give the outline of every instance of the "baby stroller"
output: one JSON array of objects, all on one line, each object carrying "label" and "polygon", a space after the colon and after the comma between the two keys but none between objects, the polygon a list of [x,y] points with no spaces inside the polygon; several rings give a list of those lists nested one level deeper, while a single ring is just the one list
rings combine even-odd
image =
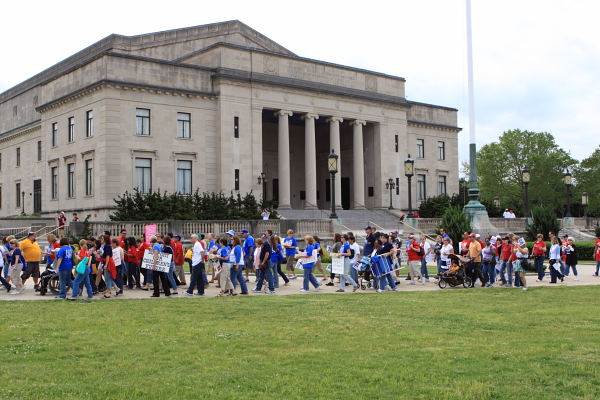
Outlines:
[{"label": "baby stroller", "polygon": [[441,289],[445,289],[448,285],[454,287],[461,285],[465,288],[469,288],[472,287],[472,278],[467,275],[467,270],[470,265],[470,257],[464,257],[451,254],[448,256],[451,261],[453,266],[458,266],[458,269],[452,270],[452,269],[442,273],[438,273],[438,285]]},{"label": "baby stroller", "polygon": [[378,289],[377,281],[373,284],[369,279],[365,279],[368,271],[370,275],[373,275],[371,265],[371,257],[363,257],[356,261],[352,266],[357,272],[357,283],[362,290],[366,290],[367,288],[371,288],[372,286],[376,289]]}]

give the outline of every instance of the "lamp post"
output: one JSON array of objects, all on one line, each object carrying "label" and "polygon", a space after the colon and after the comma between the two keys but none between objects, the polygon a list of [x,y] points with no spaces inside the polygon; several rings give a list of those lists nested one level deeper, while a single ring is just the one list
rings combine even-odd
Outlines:
[{"label": "lamp post", "polygon": [[[583,192],[582,195],[582,205],[584,213],[584,218],[586,218],[586,222],[587,220],[587,208],[589,204],[589,196],[587,192]],[[587,226],[587,222],[586,223]]]},{"label": "lamp post", "polygon": [[500,205],[501,205],[500,201],[500,197],[499,196],[495,196],[493,200],[494,202],[494,204],[497,210],[500,210]]},{"label": "lamp post", "polygon": [[571,196],[570,192],[570,188],[572,184],[572,176],[568,169],[567,169],[565,173],[564,174],[564,182],[567,188],[567,208],[566,217],[572,217],[570,209],[570,196]]},{"label": "lamp post", "polygon": [[258,182],[259,186],[261,183],[263,186],[263,201],[266,201],[267,180],[267,176],[265,172],[261,172],[260,176],[258,178]]},{"label": "lamp post", "polygon": [[328,170],[331,175],[331,186],[330,191],[331,189],[332,208],[332,212],[330,215],[330,219],[337,219],[338,217],[335,210],[335,205],[336,201],[335,196],[335,175],[338,171],[338,155],[335,154],[334,149],[332,149],[331,153],[328,157]]},{"label": "lamp post", "polygon": [[404,161],[405,175],[408,179],[408,206],[409,208],[407,218],[414,218],[414,215],[412,211],[412,198],[411,181],[414,174],[414,160],[411,159],[409,154],[407,159]]},{"label": "lamp post", "polygon": [[24,206],[24,201],[25,193],[23,190],[21,194],[22,196],[22,211],[21,215],[25,215]]},{"label": "lamp post", "polygon": [[388,209],[391,210],[395,209],[394,208],[392,202],[392,192],[396,187],[394,180],[391,178],[390,177],[386,183],[386,188],[389,189],[390,193],[390,205]]},{"label": "lamp post", "polygon": [[530,182],[530,170],[529,170],[526,165],[522,171],[522,181],[525,186],[525,218],[530,218],[531,216],[529,209],[528,190],[528,186]]}]

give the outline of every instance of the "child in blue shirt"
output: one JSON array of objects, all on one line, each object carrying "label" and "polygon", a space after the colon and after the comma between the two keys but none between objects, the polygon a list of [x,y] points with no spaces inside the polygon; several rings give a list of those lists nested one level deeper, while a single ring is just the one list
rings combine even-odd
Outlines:
[{"label": "child in blue shirt", "polygon": [[[303,292],[309,292],[309,281],[314,287],[314,291],[317,291],[319,289],[320,285],[317,279],[312,273],[313,269],[315,265],[315,262],[311,262],[307,263],[303,263],[304,276],[303,287],[300,291]],[[313,237],[307,234],[304,239],[307,244],[305,257],[306,258],[312,257],[314,252],[318,251],[315,245],[315,241]]]}]

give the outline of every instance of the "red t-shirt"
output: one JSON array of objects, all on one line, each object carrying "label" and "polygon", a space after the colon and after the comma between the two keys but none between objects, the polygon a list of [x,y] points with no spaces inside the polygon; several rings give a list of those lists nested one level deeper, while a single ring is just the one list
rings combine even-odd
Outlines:
[{"label": "red t-shirt", "polygon": [[122,249],[123,248],[125,247],[124,238],[123,239],[120,235],[117,239],[118,239],[119,245]]},{"label": "red t-shirt", "polygon": [[504,244],[502,245],[501,254],[501,259],[504,261],[508,261],[511,257],[511,248],[510,244]]},{"label": "red t-shirt", "polygon": [[566,261],[566,255],[563,250],[562,247],[563,246],[567,246],[569,241],[565,240],[561,242],[561,256],[563,261]]},{"label": "red t-shirt", "polygon": [[[515,253],[512,253],[510,261],[514,262],[515,260],[516,262],[517,256],[516,251]],[[516,246],[512,246],[512,248],[516,250],[517,252],[519,247],[515,245]]]},{"label": "red t-shirt", "polygon": [[541,248],[546,247],[546,243],[544,241],[538,242],[537,241],[534,243],[533,250],[533,255],[540,255],[544,257],[545,257],[545,252],[541,250]]},{"label": "red t-shirt", "polygon": [[184,263],[184,259],[183,246],[181,242],[176,242],[173,247],[174,253],[174,262],[176,266],[182,266]]},{"label": "red t-shirt", "polygon": [[137,248],[137,260],[138,264],[140,263],[143,258],[145,251],[149,249],[149,247],[145,242],[141,242],[143,243]]},{"label": "red t-shirt", "polygon": [[59,227],[64,227],[66,223],[67,220],[65,216],[60,216],[59,215],[58,220]]},{"label": "red t-shirt", "polygon": [[420,251],[420,247],[418,243],[412,242],[409,246],[407,252],[409,261],[419,261],[421,258],[420,254],[419,256]]},{"label": "red t-shirt", "polygon": [[[60,245],[58,241],[56,241],[50,246],[52,250],[53,249],[60,249],[61,246]],[[56,252],[51,252],[51,253],[50,257],[53,262],[56,258]]]},{"label": "red t-shirt", "polygon": [[600,239],[597,239],[596,242],[597,249],[596,252],[595,259],[596,261],[600,261]]},{"label": "red t-shirt", "polygon": [[91,256],[88,250],[81,249],[79,252],[78,256],[79,260],[83,260],[83,258]]}]

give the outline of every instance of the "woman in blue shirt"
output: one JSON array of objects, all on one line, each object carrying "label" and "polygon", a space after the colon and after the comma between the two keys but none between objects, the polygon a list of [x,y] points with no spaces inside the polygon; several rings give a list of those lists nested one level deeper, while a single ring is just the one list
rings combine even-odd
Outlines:
[{"label": "woman in blue shirt", "polygon": [[59,294],[55,299],[66,299],[67,286],[73,290],[72,272],[73,264],[72,259],[73,255],[73,251],[69,244],[68,238],[61,238],[59,243],[61,247],[57,254],[56,270],[58,270],[59,276],[59,283],[60,287]]},{"label": "woman in blue shirt", "polygon": [[154,290],[153,294],[149,297],[160,297],[160,292],[159,283],[162,282],[162,286],[164,291],[165,297],[169,297],[171,295],[170,286],[167,277],[164,272],[157,270],[157,266],[159,255],[163,250],[162,246],[158,242],[157,236],[152,236],[150,239],[150,244],[152,249],[153,255],[153,260],[152,271]]},{"label": "woman in blue shirt", "polygon": [[240,282],[241,294],[248,294],[248,292],[245,280],[243,276],[243,271],[244,261],[242,255],[242,251],[241,240],[238,235],[233,235],[232,242],[233,248],[230,252],[230,256],[229,260],[230,264],[230,278],[234,289],[232,294],[236,295],[235,288],[236,290],[237,282],[238,280]]},{"label": "woman in blue shirt", "polygon": [[279,236],[274,236],[276,244],[276,253],[275,251],[276,257],[274,261],[273,257],[273,253],[272,251],[271,261],[276,263],[276,269],[278,276],[276,274],[275,277],[274,287],[277,288],[279,287],[279,276],[282,277],[285,283],[284,284],[286,287],[289,283],[289,279],[286,274],[282,272],[281,265],[284,258],[283,252],[283,248],[281,244],[281,240]]},{"label": "woman in blue shirt", "polygon": [[[316,277],[312,273],[315,265],[315,261],[310,261],[312,262],[302,263],[304,274],[303,288],[299,291],[304,292],[309,292],[309,281],[314,287],[314,291],[317,291],[319,289],[320,285]],[[315,246],[315,241],[313,237],[307,234],[304,238],[307,245],[304,257],[308,259],[314,258],[315,252],[319,250]]]},{"label": "woman in blue shirt", "polygon": [[12,267],[10,267],[10,277],[11,281],[15,286],[15,290],[9,294],[18,295],[25,289],[25,285],[22,284],[21,275],[22,271],[26,268],[26,263],[23,256],[17,240],[15,239],[11,239],[10,243],[12,250],[10,251],[12,262]]},{"label": "woman in blue shirt", "polygon": [[344,272],[342,276],[340,276],[340,288],[335,292],[345,292],[345,285],[346,279],[354,287],[353,291],[354,293],[358,289],[358,285],[352,278],[348,273],[349,263],[351,256],[350,246],[348,242],[348,236],[349,235],[345,234],[341,236],[342,245],[339,252],[338,257],[344,257]]},{"label": "woman in blue shirt", "polygon": [[[226,295],[230,295],[229,292],[231,289],[233,295],[237,295],[234,289],[231,279],[230,271],[231,267],[230,256],[230,248],[227,246],[228,242],[227,238],[221,237],[219,241],[222,246],[218,253],[218,259],[222,261],[221,271],[219,275],[220,279],[219,280],[221,290],[217,297],[222,297]],[[241,250],[240,253],[241,256]]]},{"label": "woman in blue shirt", "polygon": [[320,243],[320,238],[317,236],[313,236],[314,241],[315,243],[314,245],[317,252],[317,260],[313,269],[319,270],[322,274],[323,276],[322,280],[326,282],[327,278],[322,266],[321,257],[322,251]]}]

